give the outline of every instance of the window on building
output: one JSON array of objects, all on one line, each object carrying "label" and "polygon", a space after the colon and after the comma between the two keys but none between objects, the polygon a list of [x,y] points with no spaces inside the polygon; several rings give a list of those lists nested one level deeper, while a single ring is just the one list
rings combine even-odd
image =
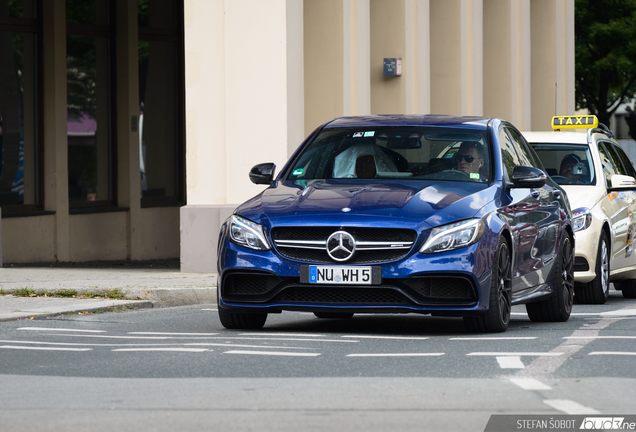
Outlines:
[{"label": "window on building", "polygon": [[181,204],[184,200],[184,119],[183,2],[179,0],[138,0],[138,15],[139,35],[138,48],[139,70],[139,128],[140,150],[141,200],[142,206]]},{"label": "window on building", "polygon": [[39,18],[39,2],[32,0],[0,0],[0,204],[4,216],[8,216],[13,212],[40,209],[42,204],[40,132],[40,107],[38,95],[41,75],[39,71],[41,25]]},{"label": "window on building", "polygon": [[114,144],[113,117],[112,62],[113,30],[111,26],[114,2],[107,0],[66,0],[67,32],[67,119],[69,199],[71,208],[115,205]]}]

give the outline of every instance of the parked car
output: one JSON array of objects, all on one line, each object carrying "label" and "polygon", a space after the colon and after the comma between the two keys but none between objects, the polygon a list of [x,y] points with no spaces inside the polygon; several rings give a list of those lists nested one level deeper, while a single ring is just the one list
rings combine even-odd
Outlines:
[{"label": "parked car", "polygon": [[[599,124],[596,116],[556,116],[552,120],[553,132],[523,132],[525,136],[541,159],[549,174],[555,182],[559,183],[567,193],[573,210],[573,226],[577,240],[574,268],[576,302],[601,304],[606,302],[609,294],[610,282],[628,298],[636,298],[636,255],[633,250],[633,229],[636,216],[636,170],[608,127]],[[564,132],[559,129],[587,128],[584,132]]]},{"label": "parked car", "polygon": [[525,304],[529,317],[535,321],[567,321],[573,304],[573,262],[574,240],[570,209],[563,190],[541,170],[541,162],[515,126],[501,119],[476,117],[381,115],[337,118],[319,127],[307,138],[276,177],[274,163],[255,165],[249,176],[254,183],[269,185],[263,192],[238,207],[221,229],[218,252],[218,312],[222,325],[231,329],[261,329],[269,314],[288,310],[312,312],[319,318],[349,319],[356,313],[415,313],[463,317],[467,330],[477,332],[503,332],[509,325],[512,305]]}]

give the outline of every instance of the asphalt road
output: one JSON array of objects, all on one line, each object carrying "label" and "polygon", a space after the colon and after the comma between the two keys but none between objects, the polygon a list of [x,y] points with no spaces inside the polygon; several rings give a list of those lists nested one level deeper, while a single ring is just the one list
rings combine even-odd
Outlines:
[{"label": "asphalt road", "polygon": [[339,431],[483,431],[491,414],[546,415],[579,414],[636,414],[636,300],[627,300],[613,290],[607,304],[600,306],[577,305],[568,323],[531,323],[522,307],[514,307],[510,329],[504,334],[467,335],[461,319],[408,315],[357,315],[351,320],[319,319],[310,314],[293,312],[270,316],[262,331],[232,331],[222,328],[213,305],[151,309],[17,321],[0,323],[0,431],[68,430],[116,430]]}]

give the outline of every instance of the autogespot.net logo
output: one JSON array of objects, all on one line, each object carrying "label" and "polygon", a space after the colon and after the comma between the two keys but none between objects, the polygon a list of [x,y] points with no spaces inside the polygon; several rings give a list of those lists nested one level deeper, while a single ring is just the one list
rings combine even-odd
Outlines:
[{"label": "autogespot.net logo", "polygon": [[624,422],[625,417],[587,417],[583,419],[580,429],[589,430],[636,430],[636,422]]}]

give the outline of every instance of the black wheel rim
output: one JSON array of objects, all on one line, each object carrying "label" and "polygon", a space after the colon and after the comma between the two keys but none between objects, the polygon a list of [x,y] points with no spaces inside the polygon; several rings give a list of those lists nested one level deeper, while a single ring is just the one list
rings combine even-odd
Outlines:
[{"label": "black wheel rim", "polygon": [[562,255],[562,293],[565,312],[569,314],[572,308],[574,296],[573,258],[573,252],[571,247],[569,238],[565,239]]},{"label": "black wheel rim", "polygon": [[510,257],[508,251],[508,247],[506,243],[503,243],[500,249],[497,265],[497,292],[499,307],[500,318],[503,324],[508,324],[511,313],[511,306],[509,296],[510,276]]}]

